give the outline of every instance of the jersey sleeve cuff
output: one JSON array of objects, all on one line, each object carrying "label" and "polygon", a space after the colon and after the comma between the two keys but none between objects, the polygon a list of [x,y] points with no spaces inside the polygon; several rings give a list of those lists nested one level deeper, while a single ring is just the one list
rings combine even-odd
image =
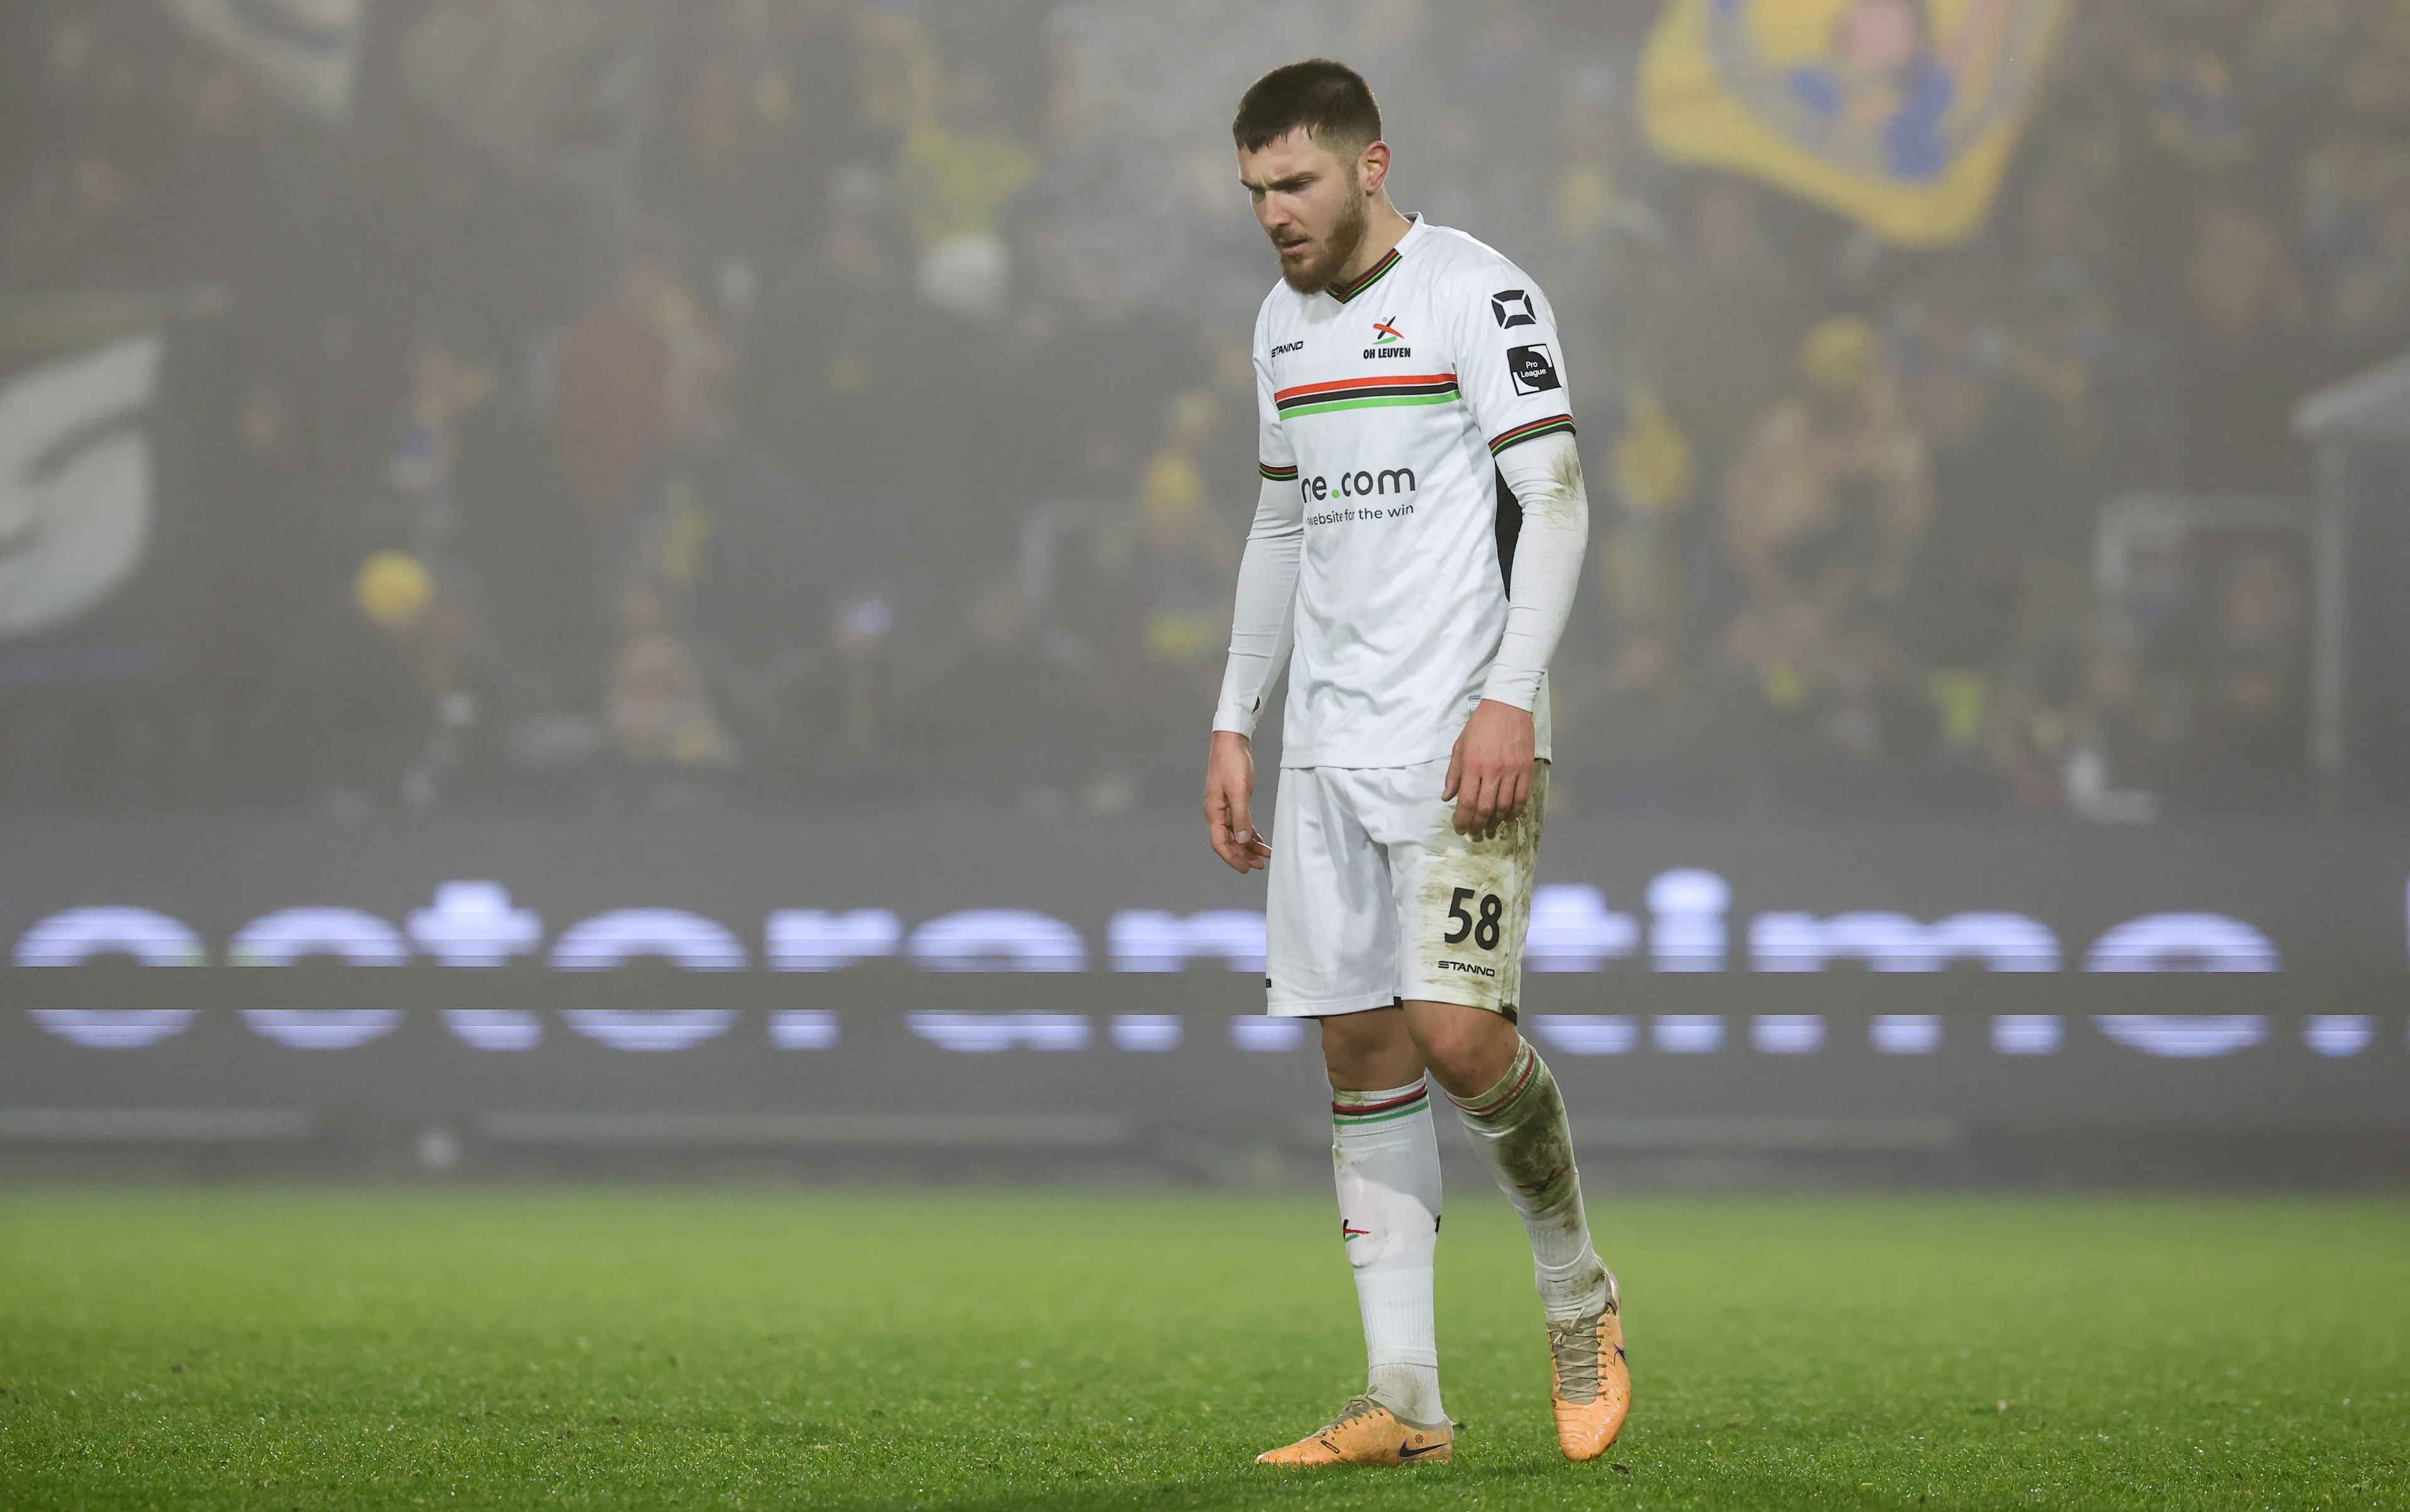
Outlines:
[{"label": "jersey sleeve cuff", "polygon": [[1570,435],[1575,431],[1571,414],[1560,414],[1530,422],[1508,429],[1488,442],[1488,448],[1493,458],[1515,445],[1543,436],[1559,433]]},{"label": "jersey sleeve cuff", "polygon": [[1493,667],[1484,685],[1482,695],[1483,701],[1495,701],[1531,712],[1538,702],[1541,675]]},{"label": "jersey sleeve cuff", "polygon": [[1259,461],[1259,472],[1264,481],[1288,483],[1297,481],[1299,472],[1298,464],[1277,465]]}]

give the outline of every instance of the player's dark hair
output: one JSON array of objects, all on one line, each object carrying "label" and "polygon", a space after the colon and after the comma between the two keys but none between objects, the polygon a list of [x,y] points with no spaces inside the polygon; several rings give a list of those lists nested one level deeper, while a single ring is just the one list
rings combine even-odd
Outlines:
[{"label": "player's dark hair", "polygon": [[1294,130],[1303,128],[1319,143],[1345,159],[1383,137],[1382,120],[1373,95],[1363,78],[1348,66],[1329,59],[1316,58],[1283,65],[1261,76],[1243,94],[1232,124],[1233,138],[1241,151],[1258,152]]}]

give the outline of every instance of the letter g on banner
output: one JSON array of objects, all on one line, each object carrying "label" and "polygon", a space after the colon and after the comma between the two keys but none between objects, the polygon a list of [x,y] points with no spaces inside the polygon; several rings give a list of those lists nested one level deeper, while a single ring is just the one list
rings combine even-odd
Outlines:
[{"label": "letter g on banner", "polygon": [[[638,958],[664,958],[688,970],[737,970],[748,964],[744,945],[717,922],[684,910],[661,909],[628,909],[597,915],[570,927],[556,943],[552,959],[555,968],[575,971],[606,970]],[[573,1008],[563,1013],[574,1032],[617,1049],[644,1052],[679,1051],[723,1034],[735,1022],[734,1009],[644,1009]]]}]

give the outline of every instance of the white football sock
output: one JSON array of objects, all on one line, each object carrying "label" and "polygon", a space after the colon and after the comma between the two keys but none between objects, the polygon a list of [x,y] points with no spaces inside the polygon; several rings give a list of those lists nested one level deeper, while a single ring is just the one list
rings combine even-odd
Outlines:
[{"label": "white football sock", "polygon": [[1561,1092],[1546,1067],[1528,1042],[1522,1042],[1504,1078],[1475,1098],[1452,1098],[1471,1142],[1522,1218],[1532,1247],[1537,1286],[1547,1319],[1561,1321],[1601,1312],[1606,1303],[1612,1278],[1592,1247],[1573,1156],[1568,1120]]},{"label": "white football sock", "polygon": [[1334,1168],[1343,1238],[1358,1294],[1368,1355],[1368,1395],[1411,1424],[1430,1426],[1446,1422],[1439,1389],[1433,1294],[1434,1258],[1441,1210],[1441,1173],[1427,1089],[1420,1081],[1409,1086],[1384,1091],[1333,1092]]}]

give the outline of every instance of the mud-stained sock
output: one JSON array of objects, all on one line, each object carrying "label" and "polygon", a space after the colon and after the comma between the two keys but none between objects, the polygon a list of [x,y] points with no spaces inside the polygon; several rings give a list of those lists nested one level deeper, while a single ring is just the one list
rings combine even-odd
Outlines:
[{"label": "mud-stained sock", "polygon": [[1548,1069],[1528,1042],[1522,1042],[1505,1075],[1492,1087],[1470,1099],[1451,1097],[1472,1144],[1522,1218],[1533,1251],[1536,1283],[1547,1319],[1565,1320],[1601,1312],[1610,1294],[1611,1277],[1592,1248],[1572,1149],[1569,1125],[1562,1097]]},{"label": "mud-stained sock", "polygon": [[1402,1419],[1423,1426],[1446,1422],[1439,1388],[1433,1296],[1433,1263],[1442,1205],[1440,1167],[1427,1088],[1419,1081],[1409,1086],[1381,1091],[1333,1093],[1333,1160],[1343,1240],[1358,1295],[1368,1356],[1368,1395]]}]

